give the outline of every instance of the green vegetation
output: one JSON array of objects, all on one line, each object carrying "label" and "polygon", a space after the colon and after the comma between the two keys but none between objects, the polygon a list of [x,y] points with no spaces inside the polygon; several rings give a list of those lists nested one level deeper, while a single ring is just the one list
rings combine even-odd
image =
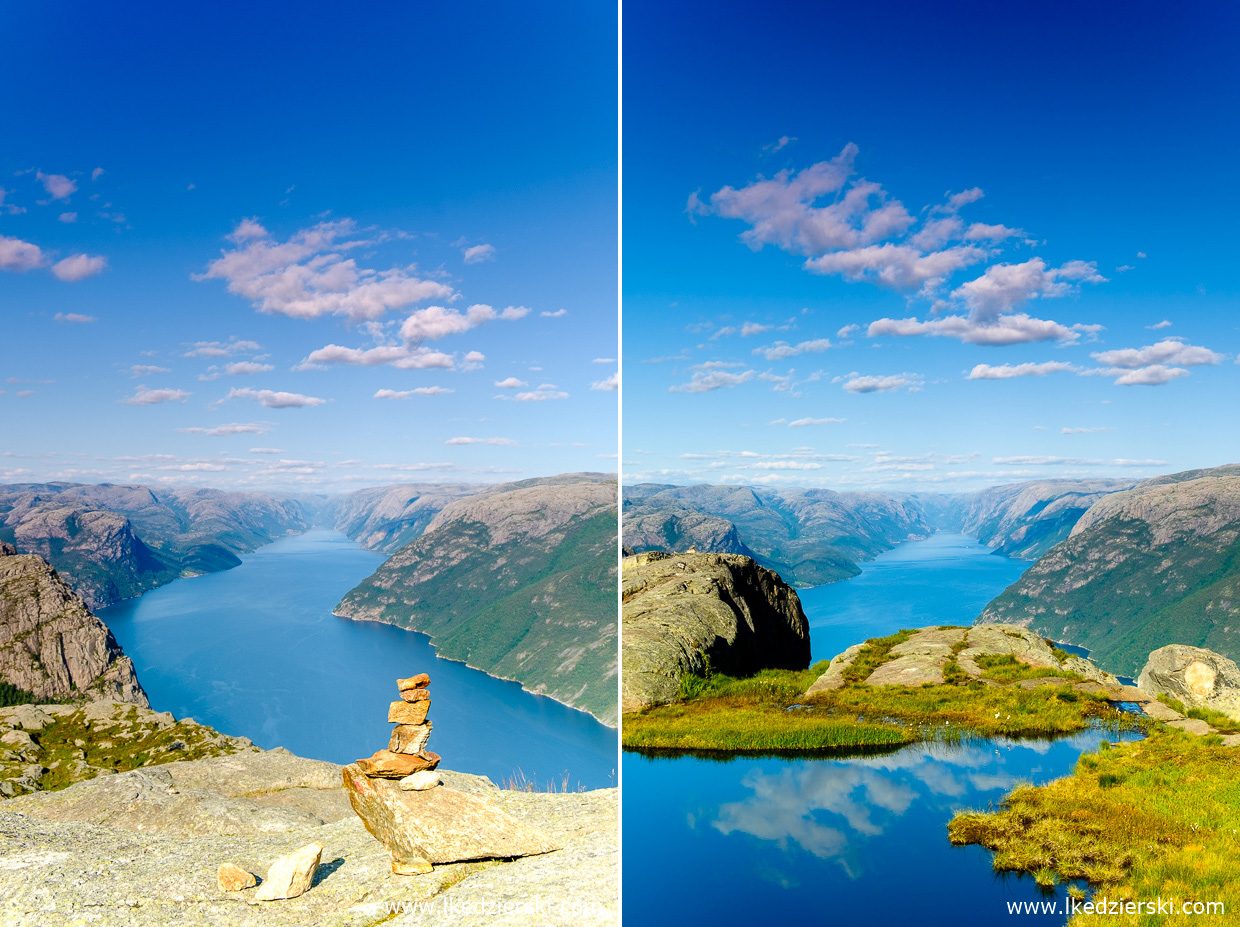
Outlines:
[{"label": "green vegetation", "polygon": [[463,661],[490,674],[521,681],[527,688],[554,696],[614,723],[616,708],[615,676],[616,606],[616,516],[612,510],[569,520],[560,530],[535,540],[519,536],[503,544],[491,545],[489,528],[479,521],[452,521],[407,545],[349,593],[337,608],[337,614],[384,621],[429,635],[441,656]]},{"label": "green vegetation", "polygon": [[1196,707],[1191,708],[1187,707],[1180,701],[1165,694],[1159,694],[1158,700],[1172,709],[1189,718],[1205,721],[1222,734],[1240,733],[1240,723],[1225,713],[1213,709]]},{"label": "green vegetation", "polygon": [[0,680],[0,707],[7,707],[25,704],[38,704],[43,702],[31,693],[14,686],[6,681]]},{"label": "green vegetation", "polygon": [[[1096,894],[1111,899],[1144,901],[1158,898],[1224,902],[1226,912],[1240,911],[1240,868],[1236,867],[1240,828],[1240,750],[1221,746],[1219,736],[1198,737],[1160,726],[1147,740],[1120,745],[1103,744],[1099,751],[1081,756],[1073,775],[1038,787],[1024,785],[1013,790],[996,812],[961,812],[948,825],[952,843],[981,845],[993,849],[995,870],[1032,873],[1043,886],[1080,878],[1094,884]],[[1194,921],[1177,910],[1166,918],[1076,917],[1071,923],[1180,925]]]},{"label": "green vegetation", "polygon": [[[861,681],[890,658],[890,650],[914,633],[905,631],[866,643],[845,675],[843,687],[807,697],[803,694],[828,667],[826,660],[802,671],[766,670],[743,679],[716,673],[682,679],[678,701],[628,714],[623,719],[623,744],[626,749],[739,752],[832,751],[889,747],[921,740],[957,740],[978,736],[1043,736],[1076,732],[1098,723],[1140,727],[1142,721],[1114,710],[1104,696],[1072,688],[1083,678],[1066,672],[1031,667],[1008,656],[978,659],[985,670],[981,681],[969,678],[952,659],[944,669],[945,684],[917,686],[870,686]],[[1024,688],[1017,682],[1062,676],[1068,683]]]}]

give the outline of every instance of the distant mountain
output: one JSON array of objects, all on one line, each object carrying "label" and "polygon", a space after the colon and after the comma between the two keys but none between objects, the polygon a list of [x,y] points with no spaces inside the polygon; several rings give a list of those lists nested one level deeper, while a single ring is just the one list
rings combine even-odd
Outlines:
[{"label": "distant mountain", "polygon": [[861,570],[857,564],[912,538],[928,536],[933,531],[921,504],[907,497],[821,489],[773,490],[742,486],[640,484],[624,489],[624,547],[635,553],[652,550],[686,551],[692,545],[700,552],[743,554],[777,573],[787,582],[801,587],[824,584],[856,575]]},{"label": "distant mountain", "polygon": [[310,497],[282,497],[261,493],[188,488],[153,488],[137,485],[51,483],[0,486],[0,540],[12,543],[19,551],[38,554],[51,563],[93,609],[142,593],[179,577],[219,571],[240,564],[239,557],[279,537],[308,530],[316,514]]},{"label": "distant mountain", "polygon": [[[960,531],[978,538],[981,543],[994,548],[996,552],[1015,559],[1035,560],[1068,536],[1079,519],[1095,502],[1109,494],[1133,487],[1135,480],[1093,479],[1089,480],[1041,480],[998,486],[956,498]],[[955,513],[944,512],[939,518],[951,518]]]},{"label": "distant mountain", "polygon": [[324,505],[321,519],[366,548],[390,553],[420,536],[439,512],[454,500],[492,490],[487,484],[398,484],[364,489],[329,499]]},{"label": "distant mountain", "polygon": [[1204,647],[1235,659],[1240,657],[1240,464],[1208,470],[1197,470],[1155,478],[1098,499],[1077,521],[1068,538],[1045,553],[1020,580],[989,604],[978,621],[1022,624],[1054,638],[1090,648],[1095,661],[1112,671],[1134,676],[1150,652],[1170,643]]},{"label": "distant mountain", "polygon": [[340,617],[387,622],[427,634],[443,657],[460,660],[494,676],[518,680],[525,688],[590,712],[609,725],[616,723],[617,619],[617,526],[615,477],[601,474],[572,474],[487,487],[442,509],[419,537],[399,549],[370,577],[346,595],[335,611]]},{"label": "distant mountain", "polygon": [[0,680],[24,694],[43,700],[59,701],[107,699],[148,706],[147,696],[138,682],[131,659],[125,655],[109,630],[41,557],[31,554],[20,554],[9,544],[0,544]]}]

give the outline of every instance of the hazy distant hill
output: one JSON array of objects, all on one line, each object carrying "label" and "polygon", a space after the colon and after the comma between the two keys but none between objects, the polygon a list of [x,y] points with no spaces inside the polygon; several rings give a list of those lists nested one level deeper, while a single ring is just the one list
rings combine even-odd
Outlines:
[{"label": "hazy distant hill", "polygon": [[313,505],[309,500],[251,492],[226,492],[212,489],[147,487],[136,485],[50,483],[0,486],[0,540],[12,543],[19,551],[38,554],[48,560],[93,609],[142,593],[181,576],[218,571],[239,564],[239,557],[277,538],[307,530],[313,519]]},{"label": "hazy distant hill", "polygon": [[810,489],[769,490],[743,486],[641,484],[624,489],[624,546],[635,553],[651,550],[687,550],[692,544],[700,552],[736,553],[753,557],[760,564],[776,571],[786,582],[799,586],[821,585],[858,574],[858,564],[910,538],[927,536],[932,530],[921,505],[908,498],[879,494]]},{"label": "hazy distant hill", "polygon": [[366,548],[390,553],[421,535],[437,514],[446,506],[457,499],[493,489],[487,484],[432,484],[397,484],[364,489],[330,498],[325,502],[321,519]]},{"label": "hazy distant hill", "polygon": [[1049,550],[1014,585],[989,604],[979,620],[1022,624],[1055,638],[1090,648],[1098,664],[1119,673],[1135,674],[1149,652],[1172,642],[1203,647],[1240,659],[1240,464],[1155,478],[1100,498],[1079,518],[1067,539]]},{"label": "hazy distant hill", "polygon": [[617,620],[617,526],[615,477],[599,474],[572,474],[494,486],[449,504],[431,521],[424,534],[404,546],[342,600],[335,613],[345,618],[383,621],[428,634],[442,656],[463,661],[492,675],[514,679],[529,689],[585,710],[611,725],[616,722]]}]

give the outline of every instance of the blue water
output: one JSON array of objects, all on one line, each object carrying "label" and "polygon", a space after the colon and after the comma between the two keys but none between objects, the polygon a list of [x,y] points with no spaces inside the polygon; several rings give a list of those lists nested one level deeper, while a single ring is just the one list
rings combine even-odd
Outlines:
[{"label": "blue water", "polygon": [[852,645],[872,637],[889,635],[903,628],[917,628],[932,625],[971,625],[987,603],[1020,577],[1030,563],[995,555],[991,549],[964,535],[939,533],[924,540],[908,542],[862,565],[860,574],[852,579],[798,592],[811,629],[812,662],[831,658]]},{"label": "blue water", "polygon": [[[1121,735],[1092,731],[1061,740],[982,740],[966,745],[913,745],[885,755],[834,759],[647,757],[631,752],[624,755],[624,911],[631,923],[754,923],[916,925],[1013,925],[1006,902],[1048,900],[1030,877],[994,874],[989,850],[950,846],[945,825],[957,810],[992,806],[1018,781],[1041,783],[1070,773],[1080,753]],[[1004,559],[965,535],[942,534],[905,544],[865,565],[857,578],[799,593],[810,623],[813,660],[826,659],[867,638],[935,624],[969,625],[991,599],[1019,577],[1028,563]],[[1022,914],[1019,923],[1065,923],[1066,916]],[[1054,894],[1062,910],[1065,892]]]},{"label": "blue water", "polygon": [[379,566],[385,556],[361,549],[339,532],[317,530],[280,540],[245,557],[241,565],[229,571],[178,581],[99,612],[133,662],[154,709],[196,719],[228,734],[248,737],[264,748],[283,746],[299,755],[345,764],[387,746],[391,726],[386,720],[388,704],[398,697],[394,680],[420,672],[431,674],[433,732],[428,747],[442,756],[445,768],[487,775],[498,783],[520,773],[541,785],[568,777],[568,788],[614,786],[618,735],[590,716],[459,663],[438,658],[426,636],[383,624],[340,619],[330,613],[344,595]]},{"label": "blue water", "polygon": [[1064,915],[1009,915],[1006,902],[1057,900],[1063,910],[1064,888],[1045,896],[1030,877],[994,873],[989,851],[979,847],[952,847],[945,826],[956,810],[989,808],[1018,782],[1043,783],[1070,773],[1079,754],[1119,735],[1092,731],[1054,742],[993,740],[967,746],[915,745],[885,756],[835,760],[743,758],[722,762],[685,757],[651,759],[630,752],[624,755],[623,827],[626,838],[623,875],[625,923],[646,924],[750,923],[916,925],[952,927],[971,925],[1064,924]]}]

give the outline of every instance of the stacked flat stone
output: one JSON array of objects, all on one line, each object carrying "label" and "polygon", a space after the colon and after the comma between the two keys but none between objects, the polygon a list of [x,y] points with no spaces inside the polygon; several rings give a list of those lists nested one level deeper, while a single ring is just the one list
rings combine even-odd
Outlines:
[{"label": "stacked flat stone", "polygon": [[439,755],[425,749],[433,726],[427,718],[431,702],[428,688],[430,681],[429,675],[422,673],[396,681],[401,700],[392,702],[389,708],[388,721],[396,724],[387,749],[381,749],[368,758],[357,760],[356,764],[362,773],[370,778],[393,779],[401,780],[401,788],[420,790],[437,786],[441,778],[434,772],[440,761]]}]

